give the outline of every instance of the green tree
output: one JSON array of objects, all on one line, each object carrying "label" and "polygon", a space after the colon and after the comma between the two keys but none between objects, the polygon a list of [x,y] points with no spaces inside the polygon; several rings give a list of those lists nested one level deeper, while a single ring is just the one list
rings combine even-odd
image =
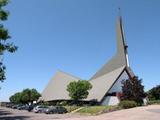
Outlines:
[{"label": "green tree", "polygon": [[3,23],[6,19],[7,20],[9,13],[8,11],[3,8],[10,2],[7,0],[0,0],[0,81],[4,81],[6,79],[5,74],[5,70],[6,68],[3,63],[3,58],[4,52],[8,51],[8,52],[12,53],[16,51],[17,49],[17,47],[12,43],[6,41],[11,38],[9,34],[7,29],[3,26],[2,21]]},{"label": "green tree", "polygon": [[139,80],[137,76],[133,77],[132,79],[128,79],[122,82],[123,86],[122,84],[122,90],[123,96],[122,94],[121,100],[129,100],[134,101],[138,103],[140,106],[143,102],[143,98],[145,97],[144,88],[143,84],[142,86],[142,81],[140,78]]},{"label": "green tree", "polygon": [[77,101],[87,98],[87,97],[89,93],[88,91],[92,88],[92,85],[88,82],[90,81],[82,80],[78,80],[80,81],[76,81],[70,82],[68,86],[67,87],[67,91],[69,92],[69,96],[70,96],[72,100]]},{"label": "green tree", "polygon": [[18,104],[19,103],[21,103],[21,93],[19,92],[17,93],[16,93],[9,98],[10,102]]},{"label": "green tree", "polygon": [[160,85],[156,85],[158,86],[154,87],[147,92],[148,96],[150,100],[160,100]]},{"label": "green tree", "polygon": [[41,95],[39,94],[41,93],[37,93],[39,92],[35,89],[24,89],[21,94],[21,101],[24,103],[28,104],[29,103],[33,103],[33,101],[37,101]]},{"label": "green tree", "polygon": [[35,89],[31,89],[31,102],[36,101],[39,99],[40,96],[41,98],[41,94]]},{"label": "green tree", "polygon": [[25,89],[21,92],[16,93],[9,98],[10,100],[10,102],[15,103],[21,103],[26,104],[31,103],[32,105],[33,101],[37,101],[41,95],[40,94],[36,89],[27,89],[29,88]]},{"label": "green tree", "polygon": [[27,104],[32,101],[30,100],[31,98],[31,90],[27,88],[28,89],[24,89],[21,93],[21,101],[26,104]]}]

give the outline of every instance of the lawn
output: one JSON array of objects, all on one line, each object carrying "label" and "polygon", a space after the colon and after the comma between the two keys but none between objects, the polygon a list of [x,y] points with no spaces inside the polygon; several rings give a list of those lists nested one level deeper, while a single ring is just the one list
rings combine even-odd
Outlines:
[{"label": "lawn", "polygon": [[88,106],[84,107],[78,111],[77,112],[77,113],[84,114],[96,115],[108,112],[114,111],[119,109],[119,107],[117,106]]},{"label": "lawn", "polygon": [[79,106],[63,106],[67,109],[68,113],[69,113],[81,107]]}]

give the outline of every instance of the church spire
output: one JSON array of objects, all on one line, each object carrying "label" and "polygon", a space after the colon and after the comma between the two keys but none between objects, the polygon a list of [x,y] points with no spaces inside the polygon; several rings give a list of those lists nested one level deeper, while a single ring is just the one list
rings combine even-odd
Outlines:
[{"label": "church spire", "polygon": [[91,79],[95,79],[108,73],[113,72],[113,71],[118,69],[122,67],[126,67],[129,68],[129,62],[128,58],[127,47],[128,47],[125,41],[125,37],[123,28],[122,19],[121,14],[120,16],[120,12],[119,10],[119,15],[117,21],[116,27],[117,41],[117,51],[115,55],[116,56],[113,56],[111,60],[108,62],[97,72],[96,73]]},{"label": "church spire", "polygon": [[124,33],[122,18],[120,8],[119,9],[119,14],[117,22],[117,27],[116,25],[117,29],[117,54],[119,54],[123,55],[122,58],[123,56],[126,62],[126,65],[129,67],[128,53],[127,48],[128,48],[125,37],[125,31]]}]

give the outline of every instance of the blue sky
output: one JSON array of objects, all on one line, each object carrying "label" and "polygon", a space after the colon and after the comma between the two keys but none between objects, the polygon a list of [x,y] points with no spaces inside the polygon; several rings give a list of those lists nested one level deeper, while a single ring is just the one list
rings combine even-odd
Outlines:
[{"label": "blue sky", "polygon": [[159,80],[160,56],[159,54],[160,50],[160,32],[159,34],[160,28],[160,0],[133,0],[135,1],[127,0],[45,0],[45,2],[41,0],[12,0],[10,4],[6,7],[10,12],[9,20],[4,24],[9,30],[12,37],[11,41],[20,47],[15,54],[6,53],[4,57],[4,61],[7,68],[7,80],[0,84],[2,88],[0,91],[0,101],[8,100],[9,96],[26,88],[36,88],[40,93],[42,91],[58,69],[87,80],[104,64],[115,54],[116,48],[116,29],[115,31],[116,20],[118,13],[118,8],[120,5],[122,14],[126,37],[129,48],[129,57],[131,66],[136,75],[143,79],[143,83],[146,91],[156,85],[160,84]]}]

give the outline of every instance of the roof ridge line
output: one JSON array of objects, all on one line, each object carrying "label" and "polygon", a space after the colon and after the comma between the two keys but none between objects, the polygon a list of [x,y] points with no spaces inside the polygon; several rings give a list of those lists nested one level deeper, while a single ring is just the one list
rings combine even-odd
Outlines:
[{"label": "roof ridge line", "polygon": [[65,72],[63,71],[58,69],[56,72],[61,72],[62,73],[70,76],[78,79],[81,80],[81,78],[73,75],[74,74],[67,73],[69,72]]},{"label": "roof ridge line", "polygon": [[124,66],[119,67],[116,69],[114,69],[114,70],[102,75],[102,76],[100,76],[94,79],[90,79],[89,81],[90,81],[94,80],[107,74],[109,74],[116,70],[121,68],[125,69],[126,68],[125,64]]}]

